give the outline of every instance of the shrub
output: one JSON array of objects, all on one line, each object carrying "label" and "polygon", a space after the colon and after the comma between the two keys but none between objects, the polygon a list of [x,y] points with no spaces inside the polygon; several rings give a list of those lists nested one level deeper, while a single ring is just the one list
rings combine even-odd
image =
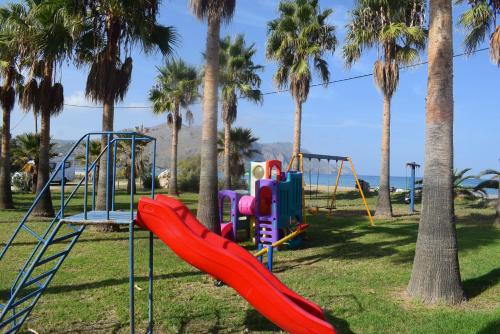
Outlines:
[{"label": "shrub", "polygon": [[31,176],[27,173],[16,172],[12,177],[11,182],[13,187],[18,190],[23,192],[27,192],[31,191]]},{"label": "shrub", "polygon": [[201,164],[201,157],[198,155],[186,159],[179,162],[178,186],[181,191],[188,192],[197,192],[199,191]]},{"label": "shrub", "polygon": [[[141,177],[141,182],[144,190],[149,190],[151,189],[152,181],[152,175],[150,174],[148,174]],[[155,181],[154,183],[155,189],[161,189],[159,180],[157,176],[155,176]]]}]

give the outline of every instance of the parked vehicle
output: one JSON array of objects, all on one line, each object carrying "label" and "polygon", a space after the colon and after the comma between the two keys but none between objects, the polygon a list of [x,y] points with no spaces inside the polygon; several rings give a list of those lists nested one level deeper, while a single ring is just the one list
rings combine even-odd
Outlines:
[{"label": "parked vehicle", "polygon": [[[75,163],[74,159],[69,159],[65,161],[64,172],[64,178],[65,182],[69,182],[74,180],[75,178]],[[50,160],[49,165],[52,174],[56,169],[61,162],[62,164],[63,157],[55,157]],[[57,171],[57,173],[53,179],[53,183],[61,183],[62,181],[62,177],[63,173],[62,168]]]}]

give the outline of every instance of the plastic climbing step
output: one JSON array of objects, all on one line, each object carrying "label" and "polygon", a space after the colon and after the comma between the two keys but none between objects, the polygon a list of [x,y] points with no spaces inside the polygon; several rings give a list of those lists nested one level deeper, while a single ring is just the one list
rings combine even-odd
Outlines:
[{"label": "plastic climbing step", "polygon": [[[18,332],[30,314],[37,302],[48,286],[70,252],[85,228],[85,225],[77,226],[69,225],[73,231],[60,235],[60,228],[63,223],[55,220],[49,227],[43,236],[35,232],[26,226],[22,226],[19,230],[23,230],[34,236],[39,242],[19,272],[10,290],[11,291],[9,299],[6,304],[0,304],[0,333],[10,334]],[[57,250],[54,254],[48,255],[51,248],[55,244],[67,246]]]}]

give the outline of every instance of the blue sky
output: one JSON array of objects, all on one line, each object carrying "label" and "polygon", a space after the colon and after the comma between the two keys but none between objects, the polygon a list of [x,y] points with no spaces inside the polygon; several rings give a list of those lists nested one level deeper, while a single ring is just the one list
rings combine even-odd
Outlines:
[{"label": "blue sky", "polygon": [[[331,85],[327,88],[320,87],[312,88],[303,112],[303,148],[316,153],[351,156],[360,174],[378,175],[380,160],[380,148],[382,105],[382,97],[375,87],[371,77]],[[472,167],[474,172],[489,168],[499,168],[500,118],[498,99],[500,80],[500,70],[490,62],[488,52],[483,52],[470,57],[460,57],[455,59],[455,168]],[[401,71],[399,89],[393,98],[392,115],[391,167],[393,175],[405,175],[405,163],[410,160],[423,163],[424,149],[426,77],[428,67],[422,66],[415,69]],[[262,142],[291,142],[293,138],[293,111],[294,105],[289,92],[266,96],[262,107],[240,101],[236,125],[252,128]],[[244,33],[248,42],[254,42],[258,50],[256,62],[265,66],[262,88],[264,92],[276,90],[271,77],[276,67],[265,59],[266,23],[276,16],[277,0],[239,0],[233,22],[222,29],[221,36]],[[189,12],[186,0],[165,0],[162,5],[159,21],[163,24],[175,26],[182,37],[180,45],[176,49],[176,55],[191,64],[201,67],[206,35],[206,25],[194,18]],[[328,58],[333,80],[345,78],[371,72],[375,56],[374,52],[369,52],[350,70],[345,69],[340,55],[349,11],[354,2],[349,0],[335,1],[322,0],[322,8],[331,7],[335,10],[330,21],[337,26],[337,34],[340,44],[335,54]],[[101,125],[101,109],[81,108],[67,106],[62,114],[53,120],[52,130],[54,139],[74,139],[87,132],[99,130]],[[147,56],[135,51],[132,83],[126,99],[120,106],[133,107],[148,107],[147,93],[154,82],[156,67],[164,62],[160,56]],[[87,69],[76,69],[67,63],[60,74],[65,88],[66,104],[91,105],[83,95]],[[153,126],[165,121],[165,117],[153,115],[148,108],[117,109],[115,116],[115,129],[129,128],[136,125]],[[12,119],[13,135],[34,130],[33,116],[24,114],[16,107]],[[455,53],[461,53],[463,34],[460,28],[455,28]],[[199,125],[202,119],[200,105],[194,105],[193,109],[195,116],[195,124]],[[455,18],[464,8],[455,7]],[[426,54],[422,54],[422,60],[426,60]]]}]

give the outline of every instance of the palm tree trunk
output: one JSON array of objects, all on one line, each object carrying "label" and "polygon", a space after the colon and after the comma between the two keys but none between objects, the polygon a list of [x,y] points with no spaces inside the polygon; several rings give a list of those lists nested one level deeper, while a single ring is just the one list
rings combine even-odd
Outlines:
[{"label": "palm tree trunk", "polygon": [[225,123],[224,132],[224,185],[226,189],[232,189],[231,169],[230,162],[230,157],[231,151],[230,153],[231,141],[230,135],[231,129],[231,124],[227,122]]},{"label": "palm tree trunk", "polygon": [[220,26],[220,18],[216,16],[208,18],[208,26],[206,46],[206,59],[204,83],[203,114],[202,140],[201,147],[201,162],[200,185],[199,198],[197,216],[201,223],[214,232],[220,235],[220,227],[218,220],[217,198],[218,192],[217,159],[217,116],[218,94],[219,50]]},{"label": "palm tree trunk", "polygon": [[407,289],[410,295],[428,303],[444,302],[454,304],[462,302],[465,298],[462,287],[459,267],[456,228],[452,220],[453,184],[453,64],[452,6],[451,0],[430,0],[430,23],[428,55],[429,62],[428,69],[428,88],[426,104],[426,132],[422,211],[418,232],[416,250],[411,278]]},{"label": "palm tree trunk", "polygon": [[[101,157],[99,165],[98,184],[97,191],[96,210],[106,210],[107,206],[106,204],[108,201],[108,208],[110,208],[112,197],[112,182],[113,178],[112,175],[113,171],[110,165],[110,171],[108,174],[108,154],[106,151]],[[103,104],[102,132],[113,132],[114,116],[114,101],[110,99]],[[103,151],[108,144],[108,135],[103,135],[101,139],[101,147]],[[110,164],[113,160],[113,151],[111,146],[106,149],[110,150]]]},{"label": "palm tree trunk", "polygon": [[302,108],[302,104],[299,100],[295,99],[295,105],[294,128],[294,137],[293,150],[293,154],[296,158],[294,164],[294,169],[299,172],[300,166],[300,162],[298,158],[298,155],[301,151],[301,130]]},{"label": "palm tree trunk", "polygon": [[[11,171],[10,148],[10,128],[11,106],[7,105],[3,105],[3,117],[0,153],[0,209],[11,209],[14,207],[13,203],[11,185]],[[4,92],[6,93],[9,88],[11,88],[14,73],[14,69],[11,63],[5,79]]]},{"label": "palm tree trunk", "polygon": [[390,199],[390,132],[391,110],[391,98],[386,94],[384,94],[383,113],[382,138],[381,153],[381,165],[379,187],[379,191],[376,209],[376,218],[388,218],[392,217],[392,207]]},{"label": "palm tree trunk", "polygon": [[177,170],[178,148],[178,134],[179,130],[177,126],[178,118],[178,112],[175,112],[174,118],[172,126],[171,141],[171,157],[170,170],[169,191],[169,195],[174,196],[178,196],[177,181]]},{"label": "palm tree trunk", "polygon": [[[41,86],[41,93],[46,101],[41,106],[40,145],[37,181],[37,193],[40,193],[48,182],[50,177],[50,169],[49,165],[50,155],[50,122],[51,114],[49,98],[51,93],[53,65],[51,61],[47,60],[44,66],[44,77]],[[51,198],[50,185],[45,191],[34,211],[35,216],[54,217],[54,211]]]}]

